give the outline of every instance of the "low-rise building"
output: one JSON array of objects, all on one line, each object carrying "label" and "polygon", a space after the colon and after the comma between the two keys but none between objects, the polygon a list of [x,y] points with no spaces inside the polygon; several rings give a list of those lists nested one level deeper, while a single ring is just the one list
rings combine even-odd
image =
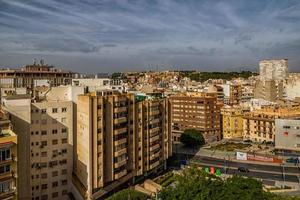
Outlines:
[{"label": "low-rise building", "polygon": [[242,109],[239,107],[225,107],[221,109],[222,118],[223,134],[223,138],[227,139],[236,138],[242,138],[243,136],[243,116]]},{"label": "low-rise building", "polygon": [[243,130],[244,128],[243,135],[244,133],[243,138],[246,140],[251,140],[257,142],[270,142],[274,143],[275,141],[275,119],[287,119],[296,117],[300,117],[300,108],[298,107],[286,107],[282,108],[274,107],[269,107],[262,109],[253,111],[245,114],[243,118]]}]

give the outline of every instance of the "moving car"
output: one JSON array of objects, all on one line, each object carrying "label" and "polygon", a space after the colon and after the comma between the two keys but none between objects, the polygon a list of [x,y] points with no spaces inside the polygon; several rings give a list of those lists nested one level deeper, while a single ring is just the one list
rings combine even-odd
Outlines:
[{"label": "moving car", "polygon": [[238,172],[249,173],[249,169],[245,167],[238,167]]}]

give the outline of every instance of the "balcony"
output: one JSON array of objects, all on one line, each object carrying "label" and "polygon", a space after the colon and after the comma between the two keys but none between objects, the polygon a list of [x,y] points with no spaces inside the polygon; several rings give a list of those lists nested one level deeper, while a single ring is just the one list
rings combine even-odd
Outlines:
[{"label": "balcony", "polygon": [[150,116],[156,115],[160,114],[160,111],[158,110],[150,110]]},{"label": "balcony", "polygon": [[160,119],[158,118],[151,120],[150,123],[151,124],[159,123],[160,121]]},{"label": "balcony", "polygon": [[119,179],[127,174],[127,170],[125,168],[123,171],[116,173],[115,173],[114,177],[115,179]]},{"label": "balcony", "polygon": [[14,199],[14,198],[16,194],[16,187],[11,187],[13,188],[9,188],[9,189],[2,192],[0,192],[0,199],[8,199],[6,200]]},{"label": "balcony", "polygon": [[123,138],[123,139],[116,140],[114,143],[115,146],[120,145],[127,142],[127,138]]},{"label": "balcony", "polygon": [[114,167],[116,168],[120,168],[118,167],[125,165],[127,163],[127,159],[124,159],[124,160],[114,163]]},{"label": "balcony", "polygon": [[150,160],[153,160],[159,157],[160,157],[160,151],[157,152],[157,153],[150,155]]},{"label": "balcony", "polygon": [[116,151],[115,150],[114,156],[117,157],[126,153],[127,153],[127,148],[123,148],[123,149]]},{"label": "balcony", "polygon": [[150,165],[150,169],[154,169],[155,167],[159,166],[160,163],[159,160],[154,163]]},{"label": "balcony", "polygon": [[128,132],[127,131],[127,127],[125,127],[123,128],[115,129],[114,132],[115,135],[119,135],[120,134]]},{"label": "balcony", "polygon": [[122,123],[127,122],[127,117],[120,117],[115,119],[114,120],[114,124],[118,124]]},{"label": "balcony", "polygon": [[115,113],[126,112],[127,111],[127,107],[126,106],[124,107],[115,107],[114,110]]},{"label": "balcony", "polygon": [[150,106],[156,107],[154,106],[159,106],[160,102],[159,104],[159,101],[153,102],[153,100],[150,104]]},{"label": "balcony", "polygon": [[160,129],[160,127],[156,127],[151,129],[149,130],[151,131],[149,131],[151,135],[154,133],[158,132]]},{"label": "balcony", "polygon": [[153,151],[159,148],[160,148],[160,144],[156,144],[156,145],[150,147],[150,151]]},{"label": "balcony", "polygon": [[9,172],[1,173],[0,175],[0,179],[8,179],[13,177],[12,173],[10,170]]},{"label": "balcony", "polygon": [[159,140],[160,136],[161,135],[157,135],[155,136],[150,138],[150,142],[153,142]]}]

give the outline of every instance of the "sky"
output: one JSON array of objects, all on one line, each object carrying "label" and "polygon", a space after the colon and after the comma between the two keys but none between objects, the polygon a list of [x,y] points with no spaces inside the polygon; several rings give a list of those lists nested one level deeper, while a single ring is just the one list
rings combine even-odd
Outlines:
[{"label": "sky", "polygon": [[120,71],[167,70],[231,71],[245,69],[257,70],[260,59],[277,59],[284,58],[289,59],[289,71],[300,71],[300,0],[226,0],[222,1],[214,0],[44,0],[0,0],[0,67],[19,67],[32,63],[33,58],[43,58],[47,64],[82,73],[100,73]]}]

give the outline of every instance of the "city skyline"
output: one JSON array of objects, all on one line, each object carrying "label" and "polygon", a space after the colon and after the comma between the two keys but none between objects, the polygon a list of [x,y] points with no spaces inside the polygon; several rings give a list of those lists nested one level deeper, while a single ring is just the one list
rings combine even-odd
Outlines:
[{"label": "city skyline", "polygon": [[16,1],[0,0],[0,39],[1,43],[0,52],[0,67],[19,67],[25,64],[30,64],[33,58],[44,58],[48,64],[54,65],[74,71],[87,73],[142,70],[170,70],[195,69],[205,71],[222,71],[237,70],[243,67],[254,70],[258,69],[257,60],[277,57],[289,59],[289,65],[290,71],[299,71],[300,58],[296,55],[300,53],[299,39],[300,28],[300,2],[296,1],[213,1],[146,1],[57,1],[53,0],[44,2],[34,1]]}]

